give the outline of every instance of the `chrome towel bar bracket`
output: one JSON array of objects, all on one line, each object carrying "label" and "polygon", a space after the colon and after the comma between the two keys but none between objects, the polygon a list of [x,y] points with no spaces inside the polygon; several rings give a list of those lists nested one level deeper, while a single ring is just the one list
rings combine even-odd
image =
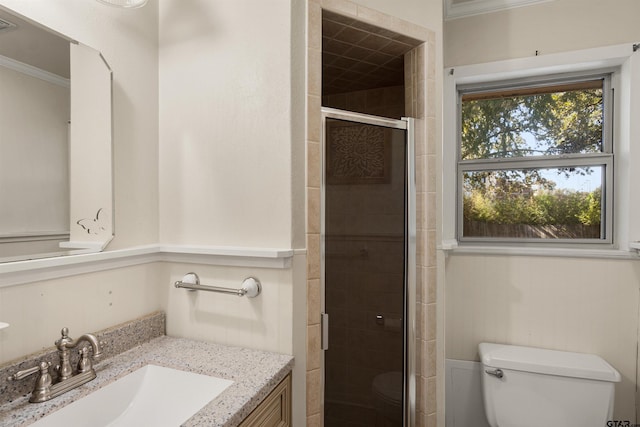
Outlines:
[{"label": "chrome towel bar bracket", "polygon": [[200,279],[196,273],[191,272],[182,277],[183,279],[174,283],[176,288],[183,288],[193,292],[197,290],[233,294],[240,296],[246,296],[250,298],[253,298],[260,295],[262,289],[260,281],[253,277],[249,277],[243,280],[241,288],[237,289],[204,285],[200,285]]}]

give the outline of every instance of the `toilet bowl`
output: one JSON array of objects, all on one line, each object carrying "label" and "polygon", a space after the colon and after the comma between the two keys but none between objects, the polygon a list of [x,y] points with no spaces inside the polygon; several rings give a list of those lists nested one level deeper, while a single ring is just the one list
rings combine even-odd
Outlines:
[{"label": "toilet bowl", "polygon": [[611,420],[613,409],[615,383],[620,381],[620,374],[610,365],[597,355],[566,352],[526,347],[487,343],[480,343],[479,350],[482,366],[482,378],[483,398],[487,420],[491,427],[529,427],[558,426],[603,427]]},{"label": "toilet bowl", "polygon": [[402,426],[403,406],[402,408],[403,394],[403,377],[401,372],[397,371],[393,371],[380,374],[374,377],[372,384],[372,393],[376,412],[387,420],[398,426]]}]

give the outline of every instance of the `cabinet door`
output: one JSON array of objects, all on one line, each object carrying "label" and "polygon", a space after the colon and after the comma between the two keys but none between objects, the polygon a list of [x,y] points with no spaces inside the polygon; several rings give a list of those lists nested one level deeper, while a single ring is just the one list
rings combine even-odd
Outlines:
[{"label": "cabinet door", "polygon": [[291,426],[291,375],[289,374],[281,382],[259,405],[240,425],[240,427],[287,427]]}]

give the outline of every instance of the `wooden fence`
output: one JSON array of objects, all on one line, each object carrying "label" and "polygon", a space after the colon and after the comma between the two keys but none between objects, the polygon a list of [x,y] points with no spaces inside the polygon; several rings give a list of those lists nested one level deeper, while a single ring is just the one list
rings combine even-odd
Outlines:
[{"label": "wooden fence", "polygon": [[502,224],[477,221],[464,221],[464,237],[486,237],[529,238],[552,239],[596,239],[601,238],[601,229],[600,225],[586,225],[580,224],[558,225],[540,225],[518,224]]}]

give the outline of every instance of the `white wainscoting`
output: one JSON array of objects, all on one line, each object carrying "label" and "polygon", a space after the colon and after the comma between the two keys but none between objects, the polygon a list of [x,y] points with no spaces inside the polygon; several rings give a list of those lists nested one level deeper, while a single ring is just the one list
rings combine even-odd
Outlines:
[{"label": "white wainscoting", "polygon": [[446,359],[445,364],[445,387],[446,391],[445,404],[446,409],[445,422],[446,427],[490,427],[487,422],[483,404],[481,379],[482,367],[481,363],[477,362],[450,359]]}]

